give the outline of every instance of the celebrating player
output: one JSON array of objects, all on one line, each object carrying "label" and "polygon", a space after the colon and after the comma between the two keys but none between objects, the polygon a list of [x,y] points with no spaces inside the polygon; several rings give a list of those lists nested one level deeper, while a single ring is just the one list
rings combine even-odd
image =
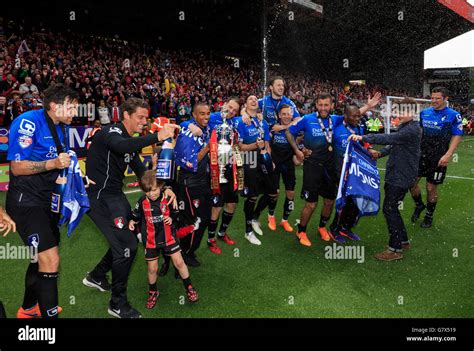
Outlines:
[{"label": "celebrating player", "polygon": [[[429,228],[432,226],[433,216],[438,200],[438,194],[437,187],[444,182],[447,170],[447,166],[460,142],[463,134],[462,119],[459,113],[451,108],[447,107],[448,97],[448,92],[446,88],[442,87],[437,87],[432,90],[431,99],[431,107],[420,112],[420,121],[423,131],[423,136],[421,146],[421,153],[418,177],[415,186],[411,189],[411,193],[416,205],[414,212],[411,219],[415,223],[426,208],[426,214],[420,226],[423,228]],[[423,202],[419,183],[420,177],[426,177],[427,200],[426,205]]]},{"label": "celebrating player", "polygon": [[[306,201],[301,213],[300,221],[298,225],[297,236],[301,244],[305,246],[311,246],[311,242],[308,238],[306,232],[307,225],[317,205],[317,200],[319,196],[323,196],[323,208],[321,213],[318,231],[324,241],[330,241],[330,235],[325,227],[330,216],[336,195],[338,178],[334,163],[333,136],[333,127],[336,117],[330,115],[333,105],[333,99],[331,95],[327,93],[323,93],[318,96],[316,105],[318,112],[306,115],[295,124],[289,127],[286,131],[286,136],[296,155],[300,161],[304,159],[303,172],[303,184],[301,193],[301,197]],[[295,137],[299,132],[304,132],[304,138],[305,148],[312,150],[307,158],[298,147],[295,141]]]},{"label": "celebrating player", "polygon": [[60,234],[58,226],[59,214],[51,211],[53,189],[60,170],[69,167],[71,157],[67,153],[67,130],[77,112],[78,93],[60,84],[48,88],[44,93],[44,103],[45,109],[30,111],[18,116],[11,125],[9,142],[8,159],[10,163],[10,180],[6,203],[6,210],[17,225],[18,231],[25,245],[35,248],[38,255],[38,262],[29,264],[25,278],[25,292],[22,306],[17,313],[17,318],[31,318],[40,316],[44,318],[56,318],[61,310],[58,306],[58,281],[59,256],[58,247],[60,240]]},{"label": "celebrating player", "polygon": [[[334,129],[335,168],[339,178],[341,175],[344,158],[349,136],[352,135],[364,135],[364,128],[360,125],[361,115],[360,109],[357,106],[351,105],[346,107],[343,120],[335,123],[339,123]],[[359,236],[351,231],[352,227],[356,224],[358,212],[356,205],[355,205],[350,198],[340,214],[336,213],[330,228],[329,234],[333,240],[340,243],[344,243],[345,241],[344,237],[353,240],[360,240]],[[365,143],[364,147],[368,148],[368,150],[373,156],[378,155],[376,151],[372,149],[368,143]]]},{"label": "celebrating player", "polygon": [[[272,133],[271,145],[272,157],[275,167],[273,178],[276,187],[279,189],[280,179],[281,175],[285,188],[285,200],[283,208],[283,217],[280,224],[287,233],[294,231],[288,221],[289,216],[294,208],[294,189],[296,184],[295,169],[295,165],[293,161],[294,152],[286,137],[286,132],[284,128],[280,130]],[[287,127],[292,123],[293,117],[292,112],[293,110],[290,105],[283,104],[280,108],[279,113],[279,125]],[[276,230],[276,221],[274,215],[275,207],[276,209],[276,201],[269,204],[268,226],[270,230]]]},{"label": "celebrating player", "polygon": [[[234,182],[238,176],[234,170],[235,157],[226,164],[224,176],[228,182],[219,184],[217,191],[213,189],[211,218],[209,223],[208,234],[208,246],[211,252],[218,254],[222,252],[218,245],[215,238],[220,212],[224,206],[221,223],[217,236],[220,240],[229,245],[233,245],[236,243],[227,235],[227,230],[233,217],[238,201],[238,193],[234,188]],[[215,112],[210,115],[209,125],[212,130],[216,129],[216,132],[220,133],[220,128],[224,123],[237,134],[234,115],[239,111],[240,103],[238,98],[230,98],[223,106],[220,112]],[[211,167],[219,165],[211,163]],[[229,139],[228,143],[233,143]]]},{"label": "celebrating player", "polygon": [[[261,241],[254,234],[264,235],[258,220],[260,214],[268,205],[273,206],[277,199],[277,189],[272,178],[273,166],[270,156],[271,152],[269,127],[266,121],[261,119],[259,115],[258,101],[255,95],[250,95],[246,101],[246,112],[251,118],[251,124],[248,125],[243,122],[242,117],[237,119],[237,126],[239,134],[239,146],[242,151],[246,153],[244,168],[244,184],[243,195],[247,198],[244,204],[244,209],[246,225],[246,229],[245,238],[251,243],[255,245],[261,245]],[[262,194],[257,205],[255,207],[259,193]]]},{"label": "celebrating player", "polygon": [[[175,155],[176,162],[180,167],[177,184],[178,186],[180,209],[187,211],[187,215],[195,220],[195,229],[193,233],[185,237],[181,241],[181,246],[183,250],[183,256],[187,265],[194,267],[200,266],[200,262],[197,260],[196,252],[200,245],[203,235],[208,227],[211,215],[211,195],[209,165],[209,152],[210,148],[209,143],[211,130],[208,125],[210,117],[210,109],[208,105],[202,102],[197,102],[193,108],[193,120],[181,124],[181,130],[176,142]],[[195,132],[191,131],[191,126],[196,129],[200,129],[199,136],[194,136]],[[182,152],[184,145],[189,145],[188,152]]]},{"label": "celebrating player", "polygon": [[[263,117],[269,126],[270,130],[278,121],[278,113],[282,105],[287,105],[291,107],[293,118],[301,116],[294,102],[286,96],[284,95],[285,87],[285,82],[283,78],[279,76],[274,76],[268,83],[268,89],[270,90],[270,94],[258,100],[258,106],[263,115]],[[251,123],[251,117],[244,109],[241,111],[243,122],[248,125]]]}]

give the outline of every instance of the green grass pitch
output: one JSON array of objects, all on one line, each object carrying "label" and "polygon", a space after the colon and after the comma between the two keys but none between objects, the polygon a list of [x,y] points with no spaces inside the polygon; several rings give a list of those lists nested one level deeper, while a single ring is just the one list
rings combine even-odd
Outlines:
[{"label": "green grass pitch", "polygon": [[[321,206],[319,205],[308,228],[308,235],[314,245],[309,248],[301,246],[293,234],[285,233],[280,227],[275,233],[265,229],[261,247],[254,246],[244,239],[244,221],[241,201],[228,234],[238,242],[235,247],[220,245],[224,251],[220,256],[209,253],[204,239],[198,253],[202,266],[190,269],[192,280],[200,295],[200,301],[193,305],[183,302],[184,293],[181,281],[175,280],[172,268],[167,276],[157,281],[161,295],[155,308],[149,311],[144,306],[147,293],[147,278],[144,251],[141,245],[132,269],[128,286],[128,296],[131,303],[148,318],[191,317],[370,317],[474,317],[474,300],[472,296],[472,278],[474,274],[473,206],[474,192],[474,137],[465,137],[457,152],[457,162],[451,162],[445,184],[440,187],[440,199],[435,215],[434,227],[427,230],[409,222],[414,203],[408,195],[405,199],[402,212],[413,246],[401,262],[378,262],[372,256],[384,248],[388,239],[386,224],[381,211],[377,217],[362,218],[355,230],[363,238],[360,242],[345,244],[363,246],[365,255],[363,264],[353,260],[325,259],[325,243],[315,234]],[[93,317],[106,318],[109,295],[83,286],[81,282],[86,272],[92,269],[108,248],[105,239],[87,216],[70,239],[62,228],[61,262],[59,287],[63,318],[80,317]],[[28,264],[27,260],[0,260],[0,300],[4,303],[8,317],[13,317],[22,302],[24,273]],[[6,238],[0,237],[0,245],[21,245],[19,235],[12,233]],[[298,199],[290,220],[293,224],[298,217],[303,201]],[[301,186],[302,168],[297,169],[297,195]],[[281,194],[276,214],[280,220],[283,202]],[[134,204],[140,193],[129,194],[130,203]],[[266,211],[261,218],[262,225],[266,224]],[[384,160],[378,166],[384,168]],[[0,197],[4,204],[5,194]]]}]

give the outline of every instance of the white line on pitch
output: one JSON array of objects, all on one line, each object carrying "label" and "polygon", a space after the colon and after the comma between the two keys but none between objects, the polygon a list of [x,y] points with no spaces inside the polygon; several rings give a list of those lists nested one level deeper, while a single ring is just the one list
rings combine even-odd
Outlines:
[{"label": "white line on pitch", "polygon": [[130,190],[124,191],[124,194],[129,194],[134,193],[141,192],[141,189],[133,189],[135,190]]},{"label": "white line on pitch", "polygon": [[[447,178],[459,179],[468,180],[474,180],[474,178],[466,177],[456,176],[446,175]],[[386,171],[386,169],[384,168],[377,168],[382,171]]]}]

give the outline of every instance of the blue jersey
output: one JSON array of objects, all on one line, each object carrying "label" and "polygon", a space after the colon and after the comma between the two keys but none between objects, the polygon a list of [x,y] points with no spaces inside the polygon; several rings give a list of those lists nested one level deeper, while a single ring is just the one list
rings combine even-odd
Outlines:
[{"label": "blue jersey", "polygon": [[334,127],[333,142],[334,148],[337,154],[343,157],[345,153],[348,142],[348,138],[352,133],[350,129],[357,135],[365,135],[364,127],[360,125],[354,126],[346,124],[343,120],[338,125]]},{"label": "blue jersey", "polygon": [[[58,155],[55,143],[48,126],[46,118],[50,118],[46,115],[45,109],[25,112],[13,120],[10,128],[9,147],[7,159],[12,162],[28,160],[31,161],[45,161],[57,158]],[[50,207],[52,193],[59,170],[50,171],[26,176],[16,176],[10,171],[10,179],[8,195],[8,199],[15,202],[18,205],[31,206],[43,206]],[[67,151],[67,140],[68,126],[65,126],[66,135],[64,135],[61,127],[58,123],[55,127],[64,151]]]},{"label": "blue jersey", "polygon": [[451,108],[446,107],[441,110],[436,110],[433,108],[424,109],[420,114],[420,124],[423,130],[423,136],[421,145],[422,153],[440,157],[448,150],[450,141],[452,136],[462,136],[463,134],[462,119],[459,113]]},{"label": "blue jersey", "polygon": [[[289,127],[289,131],[295,138],[298,133],[303,132],[304,134],[304,146],[313,151],[309,159],[327,159],[332,153],[328,151],[329,144],[319,122],[316,112],[304,116],[295,124]],[[327,118],[321,118],[323,124],[326,129],[327,134],[329,131],[329,119],[332,119],[333,129],[333,133],[335,127],[341,123],[343,116],[331,115]],[[334,133],[333,135],[333,143],[334,141]]]},{"label": "blue jersey", "polygon": [[294,102],[284,95],[280,100],[273,99],[271,95],[268,95],[263,98],[259,99],[258,102],[259,107],[262,112],[265,121],[271,126],[272,126],[278,122],[278,113],[282,105],[286,104],[292,107],[293,113],[293,117],[299,117],[300,115]]},{"label": "blue jersey", "polygon": [[[190,187],[207,186],[210,180],[209,175],[209,156],[208,152],[200,162],[197,161],[198,154],[205,145],[209,143],[211,134],[211,129],[209,125],[204,128],[200,127],[193,119],[180,124],[181,129],[177,139],[174,151],[174,157],[180,168],[178,179],[178,184],[185,184]],[[202,130],[202,135],[198,137],[194,136],[188,128],[189,124],[193,124]],[[185,167],[186,162],[192,162],[193,170]]]},{"label": "blue jersey", "polygon": [[[221,113],[222,112],[214,112],[210,114],[209,126],[212,130],[216,128],[218,126],[222,124],[223,119]],[[228,118],[225,120],[227,124],[235,129],[236,125],[235,121],[236,117],[231,117],[233,118]]]},{"label": "blue jersey", "polygon": [[251,119],[251,124],[247,125],[243,122],[241,117],[237,117],[235,121],[237,125],[237,130],[239,134],[239,142],[246,144],[251,144],[256,142],[260,138],[265,141],[270,141],[270,136],[269,127],[266,121],[264,120],[260,122],[256,116]]}]

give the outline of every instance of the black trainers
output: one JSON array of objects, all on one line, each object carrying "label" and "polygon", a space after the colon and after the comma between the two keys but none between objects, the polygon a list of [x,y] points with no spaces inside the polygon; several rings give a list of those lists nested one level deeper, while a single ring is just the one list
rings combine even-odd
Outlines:
[{"label": "black trainers", "polygon": [[164,260],[164,261],[161,267],[158,275],[161,277],[165,276],[168,272],[169,268],[169,261]]},{"label": "black trainers", "polygon": [[183,255],[183,258],[186,264],[187,265],[193,267],[198,267],[200,266],[200,262],[197,260],[195,256],[185,255]]},{"label": "black trainers", "polygon": [[432,225],[433,218],[431,217],[425,216],[423,221],[421,222],[420,227],[423,228],[430,228]]},{"label": "black trainers", "polygon": [[82,282],[86,286],[91,288],[95,288],[102,292],[109,291],[111,290],[111,286],[107,279],[105,278],[99,280],[95,279],[92,278],[90,273],[88,272]]},{"label": "black trainers", "polygon": [[420,206],[416,206],[412,215],[411,220],[412,223],[416,223],[416,222],[419,218],[421,214],[426,208],[426,206],[424,205]]},{"label": "black trainers", "polygon": [[108,313],[111,315],[117,318],[125,319],[129,319],[140,318],[143,316],[137,310],[132,307],[131,307],[128,303],[123,306],[119,308],[120,307],[113,307],[109,304]]}]

